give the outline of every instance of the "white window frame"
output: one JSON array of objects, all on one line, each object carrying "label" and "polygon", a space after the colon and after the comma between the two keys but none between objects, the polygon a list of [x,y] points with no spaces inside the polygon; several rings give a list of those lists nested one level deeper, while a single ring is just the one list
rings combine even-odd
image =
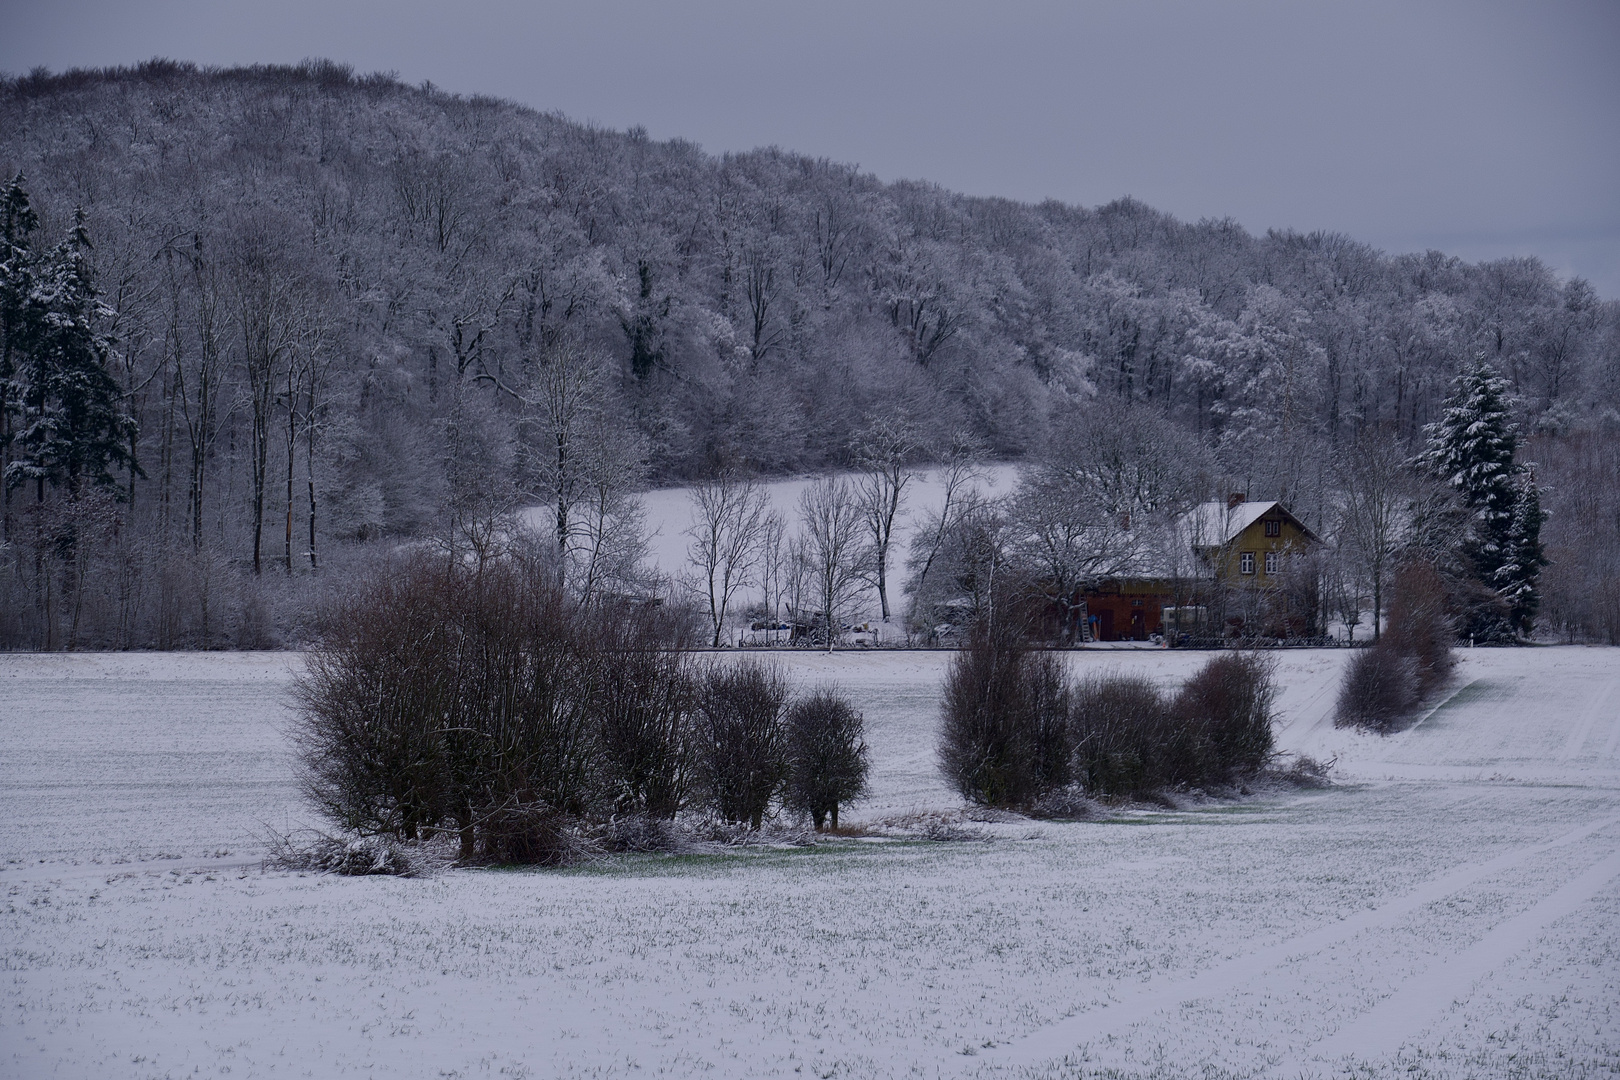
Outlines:
[{"label": "white window frame", "polygon": [[1266,551],[1264,561],[1265,573],[1268,575],[1277,575],[1280,571],[1281,554],[1276,551]]},{"label": "white window frame", "polygon": [[1256,562],[1255,552],[1251,551],[1245,551],[1240,554],[1240,574],[1247,575],[1254,575]]}]

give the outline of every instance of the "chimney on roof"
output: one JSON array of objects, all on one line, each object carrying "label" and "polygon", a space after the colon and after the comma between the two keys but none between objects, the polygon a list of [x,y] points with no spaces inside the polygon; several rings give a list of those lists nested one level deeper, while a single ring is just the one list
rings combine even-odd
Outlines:
[{"label": "chimney on roof", "polygon": [[1246,493],[1238,492],[1233,492],[1228,495],[1227,502],[1227,509],[1231,510],[1242,504],[1246,501]]}]

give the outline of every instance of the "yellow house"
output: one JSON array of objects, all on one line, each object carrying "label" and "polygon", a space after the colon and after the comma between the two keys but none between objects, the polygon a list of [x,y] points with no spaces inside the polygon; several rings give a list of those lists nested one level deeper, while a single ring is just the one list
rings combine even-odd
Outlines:
[{"label": "yellow house", "polygon": [[1249,502],[1242,494],[1234,494],[1225,502],[1208,502],[1194,509],[1186,523],[1194,551],[1202,558],[1217,580],[1229,586],[1279,586],[1293,556],[1302,555],[1321,540],[1277,501]]}]

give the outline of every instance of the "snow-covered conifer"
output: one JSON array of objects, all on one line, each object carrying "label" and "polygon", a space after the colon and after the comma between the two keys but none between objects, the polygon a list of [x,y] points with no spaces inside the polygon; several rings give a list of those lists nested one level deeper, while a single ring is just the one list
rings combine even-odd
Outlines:
[{"label": "snow-covered conifer", "polygon": [[1539,605],[1537,579],[1541,569],[1549,564],[1540,539],[1541,528],[1549,515],[1541,508],[1539,488],[1532,474],[1526,470],[1519,485],[1510,525],[1504,562],[1497,569],[1494,582],[1499,592],[1509,604],[1514,628],[1521,633],[1528,634],[1532,628]]},{"label": "snow-covered conifer", "polygon": [[1481,358],[1456,378],[1454,391],[1441,420],[1427,427],[1428,447],[1418,460],[1438,478],[1456,490],[1473,518],[1461,548],[1479,579],[1490,584],[1508,559],[1514,512],[1519,493],[1514,458],[1517,447],[1517,430],[1509,414],[1510,401],[1506,382]]},{"label": "snow-covered conifer", "polygon": [[5,481],[8,487],[33,481],[42,500],[45,485],[64,486],[75,495],[84,482],[111,486],[113,466],[135,466],[129,446],[135,422],[123,408],[121,389],[107,369],[111,342],[95,325],[107,313],[96,288],[90,258],[91,247],[83,211],[78,210],[69,237],[50,254],[37,274],[26,302],[37,313],[37,327],[26,338],[16,366],[22,425],[15,437],[17,452],[7,467]]}]

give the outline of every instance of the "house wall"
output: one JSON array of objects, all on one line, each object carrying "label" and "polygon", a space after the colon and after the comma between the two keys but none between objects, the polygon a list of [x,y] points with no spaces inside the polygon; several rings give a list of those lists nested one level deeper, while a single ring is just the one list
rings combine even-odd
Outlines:
[{"label": "house wall", "polygon": [[1149,636],[1162,631],[1162,609],[1172,598],[1162,582],[1145,580],[1123,580],[1110,583],[1084,594],[1093,635],[1098,640],[1147,640]]},{"label": "house wall", "polygon": [[[1268,574],[1265,568],[1265,553],[1277,552],[1284,561],[1289,553],[1304,554],[1309,548],[1311,541],[1302,528],[1279,508],[1275,508],[1252,523],[1228,544],[1219,549],[1216,556],[1218,575],[1229,584],[1240,586],[1247,583],[1270,584],[1270,578],[1285,573],[1285,566],[1280,566],[1278,575]],[[1252,574],[1242,573],[1242,563],[1245,552],[1254,555],[1254,570]],[[1266,521],[1279,522],[1279,536],[1265,536]]]}]

